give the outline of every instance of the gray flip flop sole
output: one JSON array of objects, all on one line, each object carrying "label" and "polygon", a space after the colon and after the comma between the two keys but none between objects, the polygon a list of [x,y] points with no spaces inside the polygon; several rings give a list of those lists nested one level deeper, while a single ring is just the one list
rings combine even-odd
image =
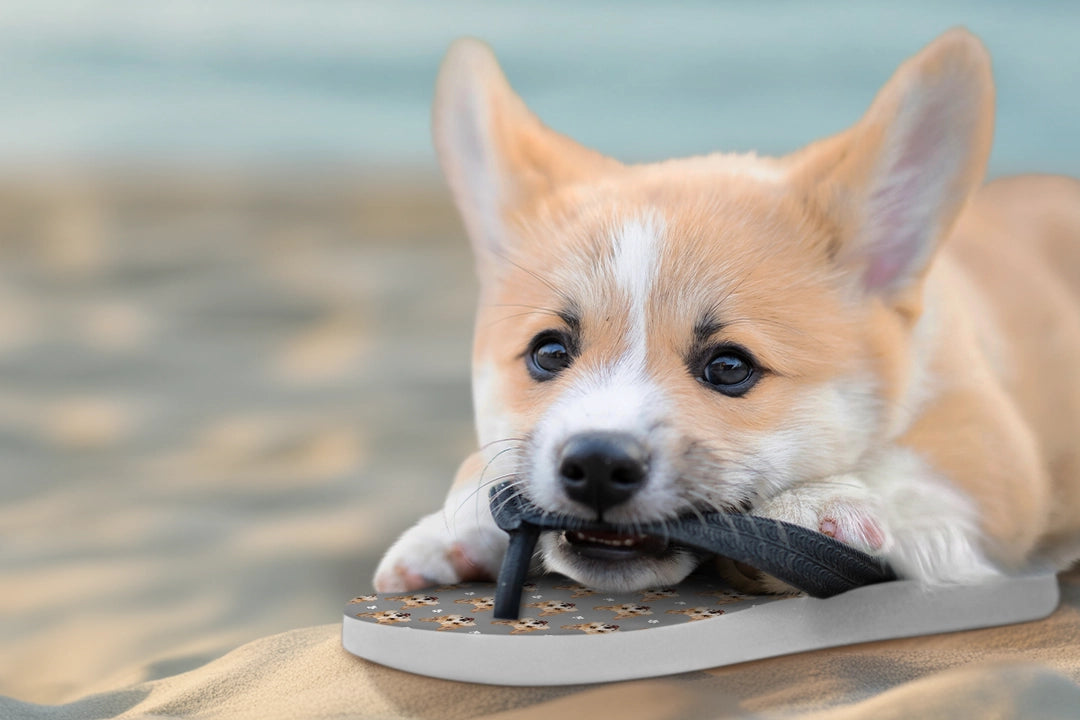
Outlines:
[{"label": "gray flip flop sole", "polygon": [[607,593],[588,589],[556,575],[532,578],[523,587],[522,614],[518,620],[494,619],[494,583],[464,583],[416,593],[369,594],[355,598],[345,606],[342,633],[343,647],[355,655],[390,667],[437,678],[487,684],[528,686],[579,684],[653,677],[856,643],[1010,624],[1038,619],[1051,613],[1059,601],[1056,575],[1045,573],[1004,578],[976,586],[924,587],[913,581],[899,580],[863,586],[826,599],[798,596],[747,596],[734,591],[714,580],[692,576],[676,587],[629,593]]}]

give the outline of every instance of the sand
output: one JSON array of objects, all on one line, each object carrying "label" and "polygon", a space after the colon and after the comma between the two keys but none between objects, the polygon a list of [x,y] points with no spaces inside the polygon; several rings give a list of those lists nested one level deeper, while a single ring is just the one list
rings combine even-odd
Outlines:
[{"label": "sand", "polygon": [[[42,172],[0,181],[0,481],[0,694],[38,702],[63,702],[110,683],[141,681],[193,668],[247,641],[289,629],[334,621],[344,600],[368,583],[381,549],[421,511],[432,510],[472,438],[467,379],[473,292],[470,261],[443,191],[411,180],[405,193],[390,179],[375,184],[347,173],[303,174],[293,169],[264,175]],[[443,361],[430,363],[427,348],[436,348]]]},{"label": "sand", "polygon": [[0,181],[0,481],[0,718],[192,717],[197,718],[420,718],[600,716],[617,707],[622,718],[773,716],[860,718],[956,716],[958,709],[994,708],[999,717],[1075,717],[1080,699],[1080,573],[1063,577],[1065,603],[1052,618],[1023,626],[891,642],[776,659],[667,679],[592,688],[522,689],[472,686],[418,678],[364,662],[341,651],[337,633],[343,602],[368,587],[373,567],[386,544],[421,513],[435,509],[460,457],[472,442],[467,375],[474,284],[465,242],[440,187],[428,179],[368,178],[352,173],[73,173],[58,170]]}]

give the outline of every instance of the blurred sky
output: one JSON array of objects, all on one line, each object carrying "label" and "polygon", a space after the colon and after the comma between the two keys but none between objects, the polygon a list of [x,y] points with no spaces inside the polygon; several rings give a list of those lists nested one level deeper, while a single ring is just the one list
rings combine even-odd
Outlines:
[{"label": "blurred sky", "polygon": [[983,38],[994,56],[999,86],[999,122],[992,172],[1035,170],[1080,173],[1080,3],[1074,2],[747,2],[525,1],[216,0],[212,2],[127,0],[0,0],[0,162],[10,167],[70,160],[147,163],[338,163],[373,169],[400,166],[430,169],[434,162],[428,135],[428,105],[439,59],[453,37],[469,33],[492,43],[517,89],[549,124],[623,160],[643,160],[718,150],[783,152],[854,122],[897,63],[951,25],[965,24]]}]

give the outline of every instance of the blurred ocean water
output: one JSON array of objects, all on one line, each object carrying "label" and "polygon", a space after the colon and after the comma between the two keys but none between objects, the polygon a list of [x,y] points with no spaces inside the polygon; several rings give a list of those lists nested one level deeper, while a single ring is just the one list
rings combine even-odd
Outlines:
[{"label": "blurred ocean water", "polygon": [[550,125],[624,160],[643,160],[721,150],[784,152],[854,122],[896,64],[948,27],[964,24],[984,38],[995,60],[999,90],[999,123],[992,172],[1035,170],[1080,173],[1080,3],[1059,1],[854,3],[841,0],[766,2],[540,1],[218,0],[214,2],[147,2],[143,0],[1,0],[0,7],[0,167],[62,161],[238,163],[338,163],[375,169],[397,166],[430,168],[434,162],[428,135],[428,107],[438,61],[453,37],[470,33],[492,43],[519,92]]}]

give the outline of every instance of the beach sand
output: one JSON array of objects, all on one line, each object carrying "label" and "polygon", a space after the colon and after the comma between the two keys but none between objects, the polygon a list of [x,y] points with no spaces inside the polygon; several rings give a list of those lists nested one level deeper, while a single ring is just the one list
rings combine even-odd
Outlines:
[{"label": "beach sand", "polygon": [[468,369],[474,290],[467,247],[444,191],[436,182],[368,180],[346,173],[97,173],[53,171],[0,182],[0,543],[0,693],[38,702],[63,702],[103,683],[143,681],[195,667],[245,641],[292,628],[336,620],[343,602],[368,585],[381,549],[420,513],[436,509],[457,463],[472,443]]},{"label": "beach sand", "polygon": [[420,514],[437,508],[457,463],[473,442],[468,385],[468,362],[475,287],[466,243],[443,188],[430,178],[378,177],[345,171],[240,173],[75,172],[56,170],[0,180],[0,505],[0,697],[0,718],[224,717],[321,717],[461,718],[505,712],[504,718],[600,716],[618,706],[621,717],[726,717],[748,713],[830,713],[830,718],[955,716],[956,708],[1017,708],[1016,716],[1072,717],[1080,698],[1080,572],[1063,577],[1064,605],[1049,620],[1020,626],[882,643],[769,660],[663,680],[595,688],[497,689],[422,679],[360,661],[339,648],[339,618],[344,601],[366,589],[381,551]]}]

